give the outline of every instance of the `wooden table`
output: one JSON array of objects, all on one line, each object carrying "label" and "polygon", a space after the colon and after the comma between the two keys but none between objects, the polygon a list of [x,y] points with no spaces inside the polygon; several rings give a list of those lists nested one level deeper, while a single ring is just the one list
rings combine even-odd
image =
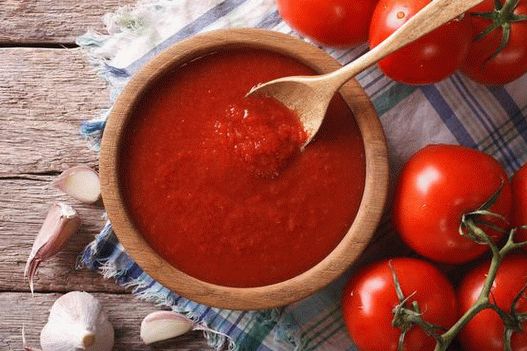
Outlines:
[{"label": "wooden table", "polygon": [[[98,77],[74,42],[75,38],[90,28],[104,32],[100,16],[123,5],[135,3],[136,0],[103,0],[91,1],[69,0],[0,0],[0,350],[22,350],[21,328],[24,324],[29,345],[38,346],[40,331],[46,322],[50,307],[59,296],[67,291],[82,290],[92,293],[100,299],[108,313],[116,332],[116,350],[208,350],[201,333],[197,332],[148,348],[139,339],[139,329],[142,318],[157,307],[134,299],[128,292],[93,272],[75,270],[76,259],[84,247],[91,241],[104,222],[101,216],[104,209],[78,203],[49,186],[51,180],[67,168],[79,164],[97,167],[97,156],[78,135],[81,121],[98,116],[101,109],[108,107],[108,92],[104,82]],[[23,275],[24,267],[34,239],[52,202],[58,200],[68,202],[78,210],[83,220],[82,229],[58,256],[42,264],[35,282],[36,294],[32,297]],[[385,252],[398,253],[409,253],[395,236],[376,236],[361,259],[361,264],[380,258]]]},{"label": "wooden table", "polygon": [[[79,204],[49,187],[50,181],[64,169],[77,164],[97,165],[97,155],[89,149],[79,135],[80,122],[98,115],[101,108],[108,107],[108,92],[103,81],[98,77],[74,43],[75,37],[85,32],[88,27],[102,31],[101,15],[136,0],[106,0],[90,1],[68,0],[0,0],[0,351],[22,350],[21,329],[24,324],[27,338],[31,346],[39,346],[39,334],[46,321],[52,303],[64,292],[82,290],[93,293],[104,305],[116,330],[116,350],[149,350],[139,339],[139,328],[142,318],[157,307],[150,304],[139,302],[123,289],[93,272],[74,270],[76,258],[86,244],[91,241],[103,223],[101,208]],[[79,211],[83,221],[82,229],[58,256],[42,265],[35,283],[36,292],[33,298],[29,292],[28,282],[23,279],[23,270],[34,239],[50,205],[54,200],[62,200],[71,204]],[[170,342],[152,348],[158,350],[208,349],[200,333],[193,333]]]}]

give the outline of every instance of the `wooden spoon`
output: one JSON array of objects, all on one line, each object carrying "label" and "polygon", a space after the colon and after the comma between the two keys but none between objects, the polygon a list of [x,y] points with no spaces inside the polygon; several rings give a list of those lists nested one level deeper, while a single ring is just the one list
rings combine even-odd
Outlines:
[{"label": "wooden spoon", "polygon": [[359,58],[338,70],[331,73],[317,76],[303,76],[287,77],[271,81],[254,87],[247,95],[260,94],[273,97],[298,114],[308,136],[305,146],[311,141],[318,131],[322,123],[330,101],[339,88],[356,75],[373,65],[388,55],[418,39],[451,20],[461,15],[484,0],[434,0],[420,11],[380,44]]}]

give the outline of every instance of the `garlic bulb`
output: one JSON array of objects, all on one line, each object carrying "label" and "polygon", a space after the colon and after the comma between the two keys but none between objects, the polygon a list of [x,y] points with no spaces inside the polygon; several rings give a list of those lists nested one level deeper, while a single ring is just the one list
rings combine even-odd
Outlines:
[{"label": "garlic bulb", "polygon": [[41,333],[40,339],[42,351],[75,351],[79,350],[96,351],[111,351],[114,343],[114,330],[103,310],[101,305],[97,299],[91,295],[85,292],[70,292],[57,299],[51,309],[48,321]]}]

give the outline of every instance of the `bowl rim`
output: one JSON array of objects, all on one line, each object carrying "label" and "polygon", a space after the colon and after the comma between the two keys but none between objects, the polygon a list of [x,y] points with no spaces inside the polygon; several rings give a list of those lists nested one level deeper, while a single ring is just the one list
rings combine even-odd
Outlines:
[{"label": "bowl rim", "polygon": [[267,30],[246,28],[217,30],[197,35],[169,47],[144,66],[128,83],[117,99],[107,120],[101,143],[100,162],[101,191],[104,204],[115,234],[127,252],[145,272],[164,286],[189,299],[209,306],[239,310],[255,310],[283,306],[307,297],[330,283],[345,271],[359,256],[367,246],[381,218],[386,203],[388,188],[388,162],[386,141],[382,127],[370,100],[357,81],[352,80],[342,87],[340,93],[352,111],[363,138],[366,163],[366,178],[361,202],[353,224],[335,249],[324,259],[306,272],[280,283],[258,287],[246,288],[227,287],[201,281],[173,267],[150,247],[135,226],[127,211],[120,189],[118,161],[121,140],[129,118],[139,97],[167,70],[216,50],[232,48],[259,48],[277,52],[294,58],[321,73],[326,73],[337,69],[342,66],[324,51],[289,35]]}]

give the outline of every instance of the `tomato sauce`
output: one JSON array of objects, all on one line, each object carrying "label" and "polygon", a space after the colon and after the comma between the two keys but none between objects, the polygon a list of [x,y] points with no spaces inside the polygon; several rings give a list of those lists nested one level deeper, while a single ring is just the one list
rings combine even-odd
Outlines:
[{"label": "tomato sauce", "polygon": [[217,131],[223,138],[223,142],[236,153],[247,164],[248,168],[256,175],[269,178],[278,177],[280,172],[288,163],[291,158],[300,153],[301,147],[307,139],[307,135],[303,128],[297,115],[275,99],[267,97],[253,96],[244,99],[236,104],[231,104],[227,109],[225,118],[217,121],[215,125]]},{"label": "tomato sauce", "polygon": [[136,226],[150,246],[176,268],[198,279],[225,286],[240,287],[256,287],[281,282],[308,270],[329,254],[338,244],[354,221],[363,194],[365,178],[365,160],[362,139],[351,112],[341,97],[334,97],[324,123],[317,137],[300,153],[306,136],[295,114],[271,98],[244,98],[253,85],[284,76],[315,74],[311,69],[291,58],[267,51],[252,49],[236,49],[214,53],[190,62],[169,72],[143,95],[127,128],[120,153],[119,171],[127,209]]}]

